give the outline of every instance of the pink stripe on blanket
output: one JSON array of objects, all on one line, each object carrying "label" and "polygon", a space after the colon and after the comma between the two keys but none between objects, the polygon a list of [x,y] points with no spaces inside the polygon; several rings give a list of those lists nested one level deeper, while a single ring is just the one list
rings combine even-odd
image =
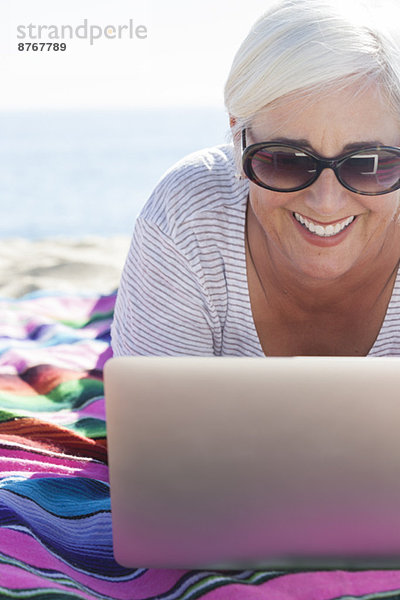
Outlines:
[{"label": "pink stripe on blanket", "polygon": [[108,482],[108,470],[106,466],[100,463],[92,462],[83,462],[71,460],[65,460],[46,457],[46,463],[39,459],[37,455],[31,454],[30,458],[29,453],[11,452],[2,449],[2,456],[0,456],[0,471],[3,477],[18,473],[30,477],[33,475],[42,477],[50,475],[86,477]]},{"label": "pink stripe on blanket", "polygon": [[7,373],[22,373],[27,369],[40,364],[50,364],[54,367],[59,367],[69,369],[88,370],[93,369],[98,367],[99,357],[103,352],[109,352],[109,346],[107,342],[96,340],[87,340],[89,341],[80,342],[73,344],[60,344],[46,348],[12,349],[4,353],[0,358],[0,366],[7,367]]},{"label": "pink stripe on blanket", "polygon": [[36,592],[41,589],[46,590],[50,589],[64,592],[70,594],[72,590],[75,591],[79,591],[79,596],[91,600],[98,600],[98,595],[94,594],[88,593],[79,588],[75,589],[70,586],[61,585],[57,583],[33,574],[27,572],[23,569],[9,565],[5,565],[2,569],[0,577],[0,582],[2,587],[19,590],[25,588],[28,590],[33,588]]},{"label": "pink stripe on blanket", "polygon": [[[13,557],[25,564],[35,567],[48,569],[64,574],[79,583],[101,594],[108,595],[119,600],[139,600],[147,596],[157,596],[171,589],[179,579],[186,571],[158,570],[147,570],[138,571],[126,581],[109,581],[88,575],[75,570],[51,554],[31,537],[23,533],[5,529],[2,538],[5,549],[9,547]],[[30,574],[27,587],[32,588],[32,578]],[[0,583],[4,585],[2,573],[0,570]],[[17,579],[19,587],[20,579]]]},{"label": "pink stripe on blanket", "polygon": [[101,397],[93,401],[82,409],[73,411],[73,414],[77,416],[78,418],[87,417],[97,418],[103,420],[106,418],[104,397]]},{"label": "pink stripe on blanket", "polygon": [[227,588],[223,586],[207,595],[207,600],[241,600],[253,598],[259,600],[333,600],[337,598],[356,598],[375,593],[381,593],[400,589],[400,571],[359,571],[355,572],[343,571],[317,571],[313,572],[292,573],[279,576],[268,581],[255,588],[244,588],[243,584],[233,583]]},{"label": "pink stripe on blanket", "polygon": [[[38,312],[41,316],[45,315],[61,321],[67,319],[72,321],[76,320],[85,319],[94,311],[97,313],[102,312],[102,313],[111,311],[115,303],[115,296],[112,295],[98,298],[98,296],[88,297],[72,295],[70,296],[64,294],[62,295],[44,295],[40,297],[25,299],[21,299],[17,301],[17,306],[19,310],[27,310],[31,316]],[[15,308],[15,302],[5,301],[5,309],[8,304]]]}]

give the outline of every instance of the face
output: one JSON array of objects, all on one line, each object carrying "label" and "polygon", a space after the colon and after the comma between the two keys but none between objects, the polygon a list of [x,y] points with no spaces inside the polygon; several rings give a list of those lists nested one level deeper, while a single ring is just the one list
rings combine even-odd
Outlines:
[{"label": "face", "polygon": [[[400,190],[382,196],[363,196],[350,191],[342,186],[331,169],[325,169],[310,187],[296,192],[283,193],[270,191],[250,182],[250,205],[265,235],[269,254],[275,263],[291,269],[302,276],[308,276],[314,279],[334,279],[350,271],[371,263],[391,248],[398,248],[400,234],[398,221]],[[345,152],[345,146],[355,144],[367,147],[379,145],[400,146],[400,125],[375,88],[371,87],[362,94],[356,95],[357,87],[353,85],[344,90],[337,91],[318,97],[289,101],[263,111],[253,123],[248,133],[247,144],[276,140],[307,148],[323,157],[330,158]],[[330,224],[334,229],[325,230],[334,234],[327,237],[320,235]]]}]

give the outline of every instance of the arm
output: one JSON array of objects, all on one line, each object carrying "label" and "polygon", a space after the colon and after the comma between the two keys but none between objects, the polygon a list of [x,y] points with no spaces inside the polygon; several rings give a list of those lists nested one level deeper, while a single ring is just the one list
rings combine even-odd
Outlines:
[{"label": "arm", "polygon": [[220,343],[222,333],[218,317],[203,283],[199,269],[193,266],[171,237],[163,232],[158,225],[143,218],[139,217],[136,224],[131,246],[123,271],[117,298],[112,329],[112,346],[114,355],[212,355],[216,353],[215,349]]}]

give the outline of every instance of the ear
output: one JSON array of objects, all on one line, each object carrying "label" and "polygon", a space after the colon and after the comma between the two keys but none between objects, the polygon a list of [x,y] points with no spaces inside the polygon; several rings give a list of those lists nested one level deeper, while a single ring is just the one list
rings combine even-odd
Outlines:
[{"label": "ear", "polygon": [[236,172],[235,177],[238,179],[245,179],[242,171],[241,162],[240,155],[241,157],[241,135],[240,131],[235,130],[235,126],[237,125],[237,119],[229,114],[229,121],[233,136],[233,140],[235,149],[235,154]]},{"label": "ear", "polygon": [[232,134],[234,143],[240,147],[241,143],[241,131],[237,129],[237,118],[232,116],[233,115],[229,114],[229,119],[230,127],[232,131]]}]

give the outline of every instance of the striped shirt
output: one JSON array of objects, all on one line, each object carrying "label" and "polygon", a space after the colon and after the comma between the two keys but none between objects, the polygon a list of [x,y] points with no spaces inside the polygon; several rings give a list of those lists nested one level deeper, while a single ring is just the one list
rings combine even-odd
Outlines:
[{"label": "striped shirt", "polygon": [[[223,145],[190,154],[171,168],[160,181],[137,219],[130,248],[123,271],[118,292],[112,329],[112,347],[114,355],[264,356],[252,315],[247,280],[245,246],[245,224],[248,193],[248,180],[237,179],[232,145]],[[379,334],[369,353],[370,356],[400,356],[400,277],[398,273],[390,302]]]}]

